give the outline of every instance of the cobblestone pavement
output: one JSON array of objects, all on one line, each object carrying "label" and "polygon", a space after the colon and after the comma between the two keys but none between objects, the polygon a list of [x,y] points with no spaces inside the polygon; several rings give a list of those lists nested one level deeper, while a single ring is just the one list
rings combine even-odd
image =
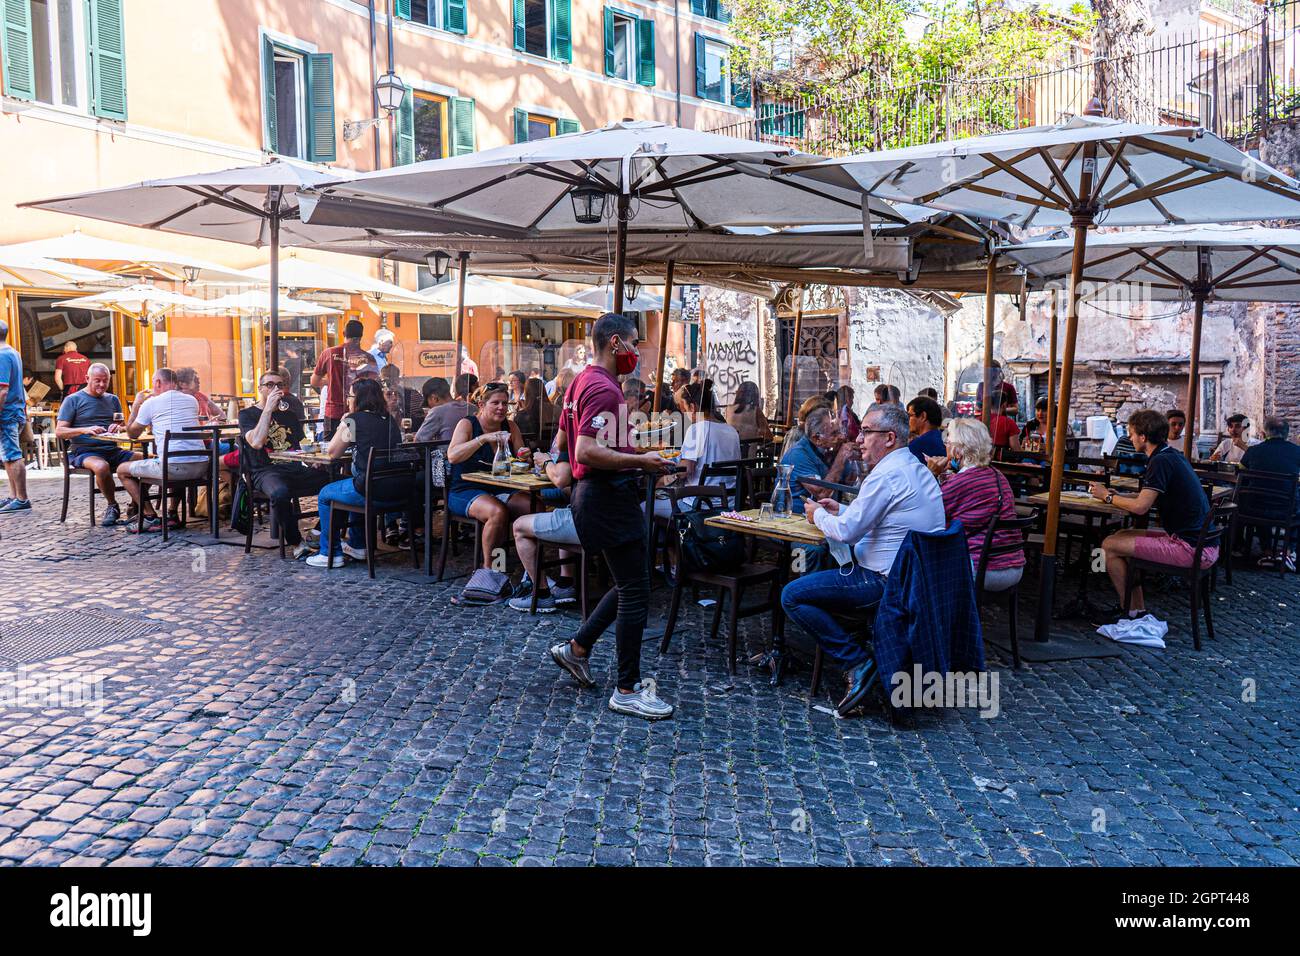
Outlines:
[{"label": "cobblestone pavement", "polygon": [[[989,663],[1000,670],[1000,714],[985,720],[972,709],[928,713],[895,730],[881,712],[839,721],[808,697],[806,669],[776,689],[744,668],[730,679],[721,643],[707,642],[707,613],[693,606],[666,657],[647,645],[643,664],[678,715],[657,725],[617,716],[606,708],[613,669],[612,636],[598,646],[593,667],[602,690],[582,691],[547,659],[546,647],[576,626],[573,613],[532,618],[506,608],[460,609],[449,603],[462,582],[428,584],[393,556],[370,582],[362,565],[325,573],[262,551],[249,556],[193,531],[170,541],[87,527],[80,489],[68,524],[57,523],[58,482],[38,481],[32,514],[0,517],[0,669],[11,672],[0,714],[0,862],[43,864],[359,864],[556,865],[621,864],[1293,864],[1300,860],[1300,762],[1295,755],[1299,578],[1245,572],[1217,592],[1218,638],[1196,654],[1186,633],[1186,602],[1173,594],[1153,595],[1152,607],[1167,609],[1172,630],[1167,651],[1125,648],[1119,658],[1026,666],[1019,674],[993,649]],[[102,676],[102,708],[32,707],[20,681]],[[38,625],[61,612],[78,612],[77,621],[55,621],[64,645],[37,647]],[[742,625],[750,651],[764,644],[761,617]]]}]

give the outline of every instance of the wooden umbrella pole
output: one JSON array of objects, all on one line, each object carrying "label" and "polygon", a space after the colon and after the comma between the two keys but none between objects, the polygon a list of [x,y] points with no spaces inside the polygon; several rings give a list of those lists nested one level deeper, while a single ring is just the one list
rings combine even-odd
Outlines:
[{"label": "wooden umbrella pole", "polygon": [[996,267],[997,256],[990,251],[987,264],[986,283],[985,331],[984,354],[982,419],[986,427],[990,425],[992,404],[992,371],[995,313]]},{"label": "wooden umbrella pole", "polygon": [[279,264],[280,242],[280,204],[279,189],[271,191],[272,208],[270,212],[269,230],[270,234],[270,346],[269,367],[266,371],[276,371],[279,367]]},{"label": "wooden umbrella pole", "polygon": [[624,289],[625,281],[626,257],[629,198],[625,193],[620,193],[617,203],[617,217],[616,240],[614,272],[614,293],[613,312],[622,313],[624,305]]},{"label": "wooden umbrella pole", "polygon": [[1058,343],[1058,326],[1059,290],[1053,289],[1050,294],[1050,317],[1048,377],[1046,421],[1044,440],[1044,448],[1049,459],[1053,453],[1055,442],[1054,438],[1053,415],[1057,402],[1055,393],[1056,385],[1056,370]]},{"label": "wooden umbrella pole", "polygon": [[671,259],[666,265],[663,307],[660,320],[658,365],[650,415],[654,416],[658,412],[663,388],[666,358],[667,337],[673,288],[674,272],[674,263]]},{"label": "wooden umbrella pole", "polygon": [[459,256],[456,339],[455,354],[453,358],[452,385],[454,393],[455,381],[461,371],[464,340],[466,284],[469,260],[469,253],[462,251]]},{"label": "wooden umbrella pole", "polygon": [[1198,266],[1198,279],[1192,291],[1194,299],[1194,311],[1188,382],[1188,393],[1183,448],[1184,454],[1188,461],[1192,461],[1192,456],[1199,395],[1199,372],[1204,306],[1208,294],[1209,286],[1207,271],[1203,260]]},{"label": "wooden umbrella pole", "polygon": [[[1036,641],[1047,641],[1050,629],[1054,591],[1061,495],[1067,444],[1064,437],[1069,434],[1069,412],[1078,323],[1079,291],[1086,253],[1087,235],[1095,214],[1092,209],[1076,210],[1073,217],[1074,239],[1059,397],[1054,432],[1057,437],[1052,449],[1050,492],[1045,524],[1040,577],[1040,596],[1035,631]],[[1085,172],[1079,195],[1088,196],[1091,191],[1091,176]],[[1096,152],[1094,146],[1084,148],[1091,157]]]},{"label": "wooden umbrella pole", "polygon": [[786,424],[792,427],[794,423],[794,406],[795,388],[797,377],[797,360],[799,353],[799,345],[802,328],[805,292],[805,287],[800,286],[790,356],[791,369],[788,390],[786,418]]}]

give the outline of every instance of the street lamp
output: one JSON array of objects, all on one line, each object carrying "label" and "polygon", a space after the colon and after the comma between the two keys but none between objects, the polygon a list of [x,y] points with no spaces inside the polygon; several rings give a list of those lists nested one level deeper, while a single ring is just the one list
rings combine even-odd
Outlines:
[{"label": "street lamp", "polygon": [[628,302],[632,302],[637,299],[641,290],[641,284],[633,277],[628,277],[625,281],[625,297]]},{"label": "street lamp", "polygon": [[451,258],[449,254],[443,251],[436,251],[429,253],[426,257],[426,264],[431,275],[436,282],[440,282],[446,276]]},{"label": "street lamp", "polygon": [[589,181],[575,187],[569,192],[574,212],[574,217],[577,223],[587,225],[593,225],[601,223],[604,219],[606,203],[606,192]]},{"label": "street lamp", "polygon": [[345,141],[352,141],[363,135],[366,131],[382,122],[399,109],[409,88],[396,73],[390,70],[378,78],[375,84],[375,94],[382,116],[361,120],[346,120],[343,125],[343,137]]}]

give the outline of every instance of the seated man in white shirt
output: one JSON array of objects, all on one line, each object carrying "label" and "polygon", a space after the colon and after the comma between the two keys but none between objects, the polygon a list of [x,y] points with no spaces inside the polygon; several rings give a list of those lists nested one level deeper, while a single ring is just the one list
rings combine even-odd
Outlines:
[{"label": "seated man in white shirt", "polygon": [[[168,368],[159,368],[153,377],[152,391],[144,390],[136,397],[125,429],[132,438],[137,438],[151,427],[157,457],[124,462],[117,469],[118,476],[134,503],[143,510],[144,520],[142,530],[148,532],[160,530],[161,524],[151,502],[141,494],[140,478],[158,479],[162,477],[162,457],[168,432],[193,430],[199,425],[199,406],[195,397],[180,390],[175,372]],[[168,466],[168,480],[186,480],[202,477],[208,474],[211,464],[204,441],[199,438],[172,441]],[[178,521],[169,516],[169,527],[177,527]],[[180,499],[175,499],[170,504],[173,510]],[[127,530],[134,532],[138,525],[130,525]]]},{"label": "seated man in white shirt", "polygon": [[805,517],[825,534],[833,556],[845,567],[803,575],[787,584],[780,598],[786,615],[804,628],[845,671],[850,690],[838,708],[844,714],[860,704],[876,675],[875,663],[867,649],[832,615],[868,608],[879,602],[885,590],[887,576],[908,531],[936,533],[947,527],[939,484],[908,448],[910,434],[907,413],[898,405],[874,405],[862,423],[859,438],[863,466],[870,469],[853,502],[844,506],[829,498],[805,504]]},{"label": "seated man in white shirt", "polygon": [[1232,463],[1239,464],[1249,448],[1256,443],[1253,439],[1247,439],[1246,434],[1250,427],[1250,423],[1244,414],[1236,413],[1226,419],[1228,437],[1224,438],[1214,450],[1209,459],[1213,462],[1226,461]]}]

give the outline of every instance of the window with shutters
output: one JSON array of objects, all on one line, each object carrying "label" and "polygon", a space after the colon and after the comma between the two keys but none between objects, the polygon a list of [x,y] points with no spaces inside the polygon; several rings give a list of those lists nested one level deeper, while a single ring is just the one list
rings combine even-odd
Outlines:
[{"label": "window with shutters", "polygon": [[579,132],[580,127],[576,119],[560,117],[533,112],[526,109],[516,108],[513,113],[514,142],[519,143],[535,141],[558,135],[564,135]]},{"label": "window with shutters", "polygon": [[411,6],[411,21],[437,28],[442,28],[442,11],[443,5],[442,0],[410,0]]},{"label": "window with shutters", "polygon": [[724,5],[721,0],[691,0],[691,10],[695,15],[705,17],[725,23],[731,21],[731,15]]},{"label": "window with shutters", "polygon": [[724,43],[701,36],[697,34],[697,83],[696,96],[721,103],[731,102],[730,75],[730,48]]},{"label": "window with shutters", "polygon": [[466,0],[395,0],[394,13],[398,18],[459,34],[465,34],[467,30]]},{"label": "window with shutters", "polygon": [[546,57],[563,62],[571,62],[572,56],[571,27],[571,0],[512,0],[513,17],[514,49],[541,57]]},{"label": "window with shutters", "polygon": [[333,162],[336,158],[336,141],[332,55],[310,52],[264,36],[262,40],[263,98],[263,119],[266,149],[279,155],[317,162]]},{"label": "window with shutters", "polygon": [[87,111],[108,119],[126,120],[125,51],[123,0],[0,0],[0,53],[3,57],[4,91],[7,96]]},{"label": "window with shutters", "polygon": [[604,7],[604,69],[605,75],[648,86],[656,85],[654,21],[613,7]]},{"label": "window with shutters", "polygon": [[448,101],[446,97],[415,90],[413,108],[414,162],[421,162],[434,159],[445,158],[448,154],[448,141],[447,118]]}]

